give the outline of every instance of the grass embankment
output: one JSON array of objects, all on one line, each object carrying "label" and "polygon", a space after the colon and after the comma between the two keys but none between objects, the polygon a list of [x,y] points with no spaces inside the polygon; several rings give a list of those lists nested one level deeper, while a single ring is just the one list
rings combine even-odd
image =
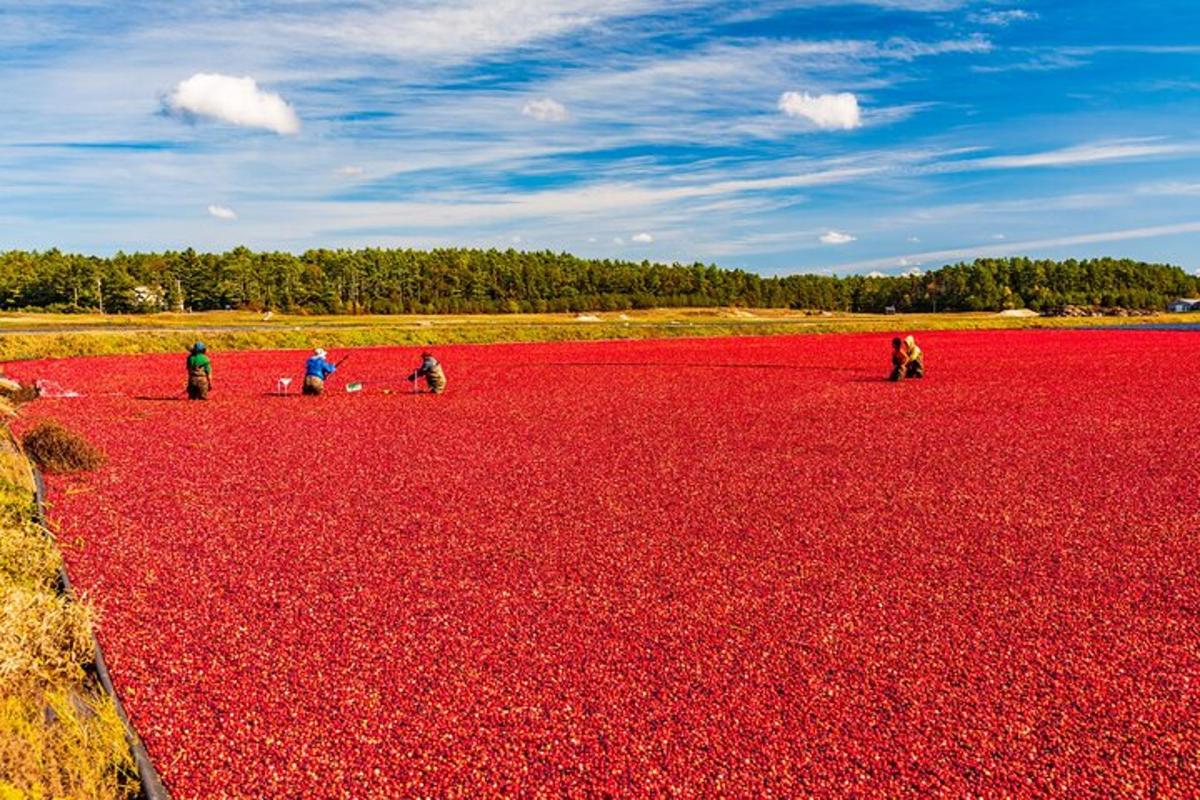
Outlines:
[{"label": "grass embankment", "polygon": [[221,312],[127,316],[14,314],[0,317],[0,361],[53,357],[183,351],[198,337],[217,350],[300,349],[316,346],[337,347],[580,340],[769,335],[810,333],[1020,329],[1106,326],[1122,324],[1200,322],[1200,314],[1179,314],[1132,318],[1112,317],[1005,317],[992,313],[965,313],[888,315],[840,313],[830,314],[774,309],[739,310],[723,308],[604,312],[580,316],[564,314],[421,316],[328,316],[264,315],[247,312]]},{"label": "grass embankment", "polygon": [[[28,463],[3,422],[0,432],[0,800],[68,798],[128,798],[137,795],[136,775],[121,721],[111,697],[104,693],[87,671],[93,660],[92,611],[87,604],[60,592],[59,576],[62,560],[53,540],[36,521],[33,478]],[[13,409],[5,403],[0,410],[7,419]]]}]

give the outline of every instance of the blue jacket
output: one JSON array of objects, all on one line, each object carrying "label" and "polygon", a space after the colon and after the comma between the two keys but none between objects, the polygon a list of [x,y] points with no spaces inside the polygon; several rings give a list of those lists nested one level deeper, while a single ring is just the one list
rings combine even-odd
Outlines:
[{"label": "blue jacket", "polygon": [[312,376],[324,380],[331,374],[336,371],[336,366],[325,359],[315,355],[307,359],[306,368],[306,377]]}]

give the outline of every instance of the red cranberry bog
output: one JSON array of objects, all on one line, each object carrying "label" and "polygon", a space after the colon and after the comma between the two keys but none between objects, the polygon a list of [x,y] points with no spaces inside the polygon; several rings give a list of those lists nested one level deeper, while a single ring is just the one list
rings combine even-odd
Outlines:
[{"label": "red cranberry bog", "polygon": [[928,379],[887,384],[889,336],[850,336],[439,348],[450,381],[446,395],[410,394],[402,376],[417,363],[415,350],[357,350],[322,399],[271,396],[279,376],[296,376],[303,353],[214,353],[215,392],[206,404],[182,401],[183,355],[86,359],[13,365],[18,376],[47,378],[83,396],[39,401],[31,410],[86,432],[108,454],[108,465],[89,478],[51,478],[49,498],[71,574],[103,612],[99,633],[118,691],[174,797],[1017,796],[1196,796],[1200,787],[1200,336],[1186,332],[1069,331],[927,334]]}]

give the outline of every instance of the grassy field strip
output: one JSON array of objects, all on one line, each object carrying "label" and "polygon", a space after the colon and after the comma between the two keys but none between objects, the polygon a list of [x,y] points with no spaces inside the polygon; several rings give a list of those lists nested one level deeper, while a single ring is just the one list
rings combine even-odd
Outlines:
[{"label": "grassy field strip", "polygon": [[432,317],[311,317],[278,315],[265,322],[260,315],[243,312],[218,312],[121,318],[138,324],[130,329],[95,316],[52,315],[37,332],[30,332],[29,316],[4,318],[24,325],[21,333],[0,332],[0,362],[52,357],[184,351],[197,337],[219,350],[297,349],[315,346],[333,347],[584,340],[783,335],[807,333],[878,332],[1094,327],[1137,324],[1200,323],[1200,314],[1164,314],[1146,317],[1005,317],[990,313],[896,315],[816,314],[792,311],[768,310],[753,313],[716,309],[673,309],[649,312],[603,313],[580,319],[570,315],[496,315]]}]

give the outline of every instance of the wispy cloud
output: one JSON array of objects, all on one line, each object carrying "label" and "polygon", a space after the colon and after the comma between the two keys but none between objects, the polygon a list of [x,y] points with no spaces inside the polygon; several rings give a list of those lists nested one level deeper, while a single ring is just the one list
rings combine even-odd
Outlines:
[{"label": "wispy cloud", "polygon": [[1049,151],[1019,155],[989,157],[975,160],[968,167],[975,169],[1001,169],[1072,166],[1097,162],[1177,155],[1200,152],[1200,144],[1190,143],[1160,143],[1134,140],[1128,141],[1105,142],[1075,146]]},{"label": "wispy cloud", "polygon": [[[1200,220],[1181,223],[1098,232],[1032,240],[937,250],[905,255],[908,260],[919,259],[922,263],[935,262],[945,263],[953,260],[980,257],[1012,255],[1030,255],[1069,246],[1146,239],[1195,233],[1200,233]],[[852,271],[893,266],[901,256],[888,257],[838,264],[835,269],[843,271]]]},{"label": "wispy cloud", "polygon": [[[437,3],[420,1],[402,5],[370,1],[344,12],[322,14],[319,19],[289,20],[279,25],[294,36],[331,40],[362,53],[372,53],[406,61],[436,60],[457,61],[500,53],[596,26],[612,20],[657,12],[667,7],[661,0],[451,0]],[[707,4],[701,0],[677,0],[671,5],[680,11]]]},{"label": "wispy cloud", "polygon": [[234,210],[228,207],[220,205],[209,205],[207,208],[209,215],[218,219],[228,221],[236,220],[238,216]]},{"label": "wispy cloud", "polygon": [[1008,72],[1046,72],[1088,66],[1096,56],[1112,54],[1155,56],[1188,56],[1200,53],[1200,45],[1168,45],[1125,44],[1121,45],[1052,46],[1012,48],[1012,52],[1025,55],[1022,59],[999,64],[982,64],[972,66],[972,71],[984,74],[996,74]]},{"label": "wispy cloud", "polygon": [[997,74],[1009,72],[1046,72],[1081,67],[1088,63],[1086,59],[1058,52],[1046,52],[1037,54],[1023,60],[998,64],[983,64],[971,66],[972,71],[982,74]]},{"label": "wispy cloud", "polygon": [[978,24],[1001,27],[1006,27],[1014,23],[1032,21],[1039,18],[1038,13],[1020,9],[1007,9],[968,14],[968,21]]}]

